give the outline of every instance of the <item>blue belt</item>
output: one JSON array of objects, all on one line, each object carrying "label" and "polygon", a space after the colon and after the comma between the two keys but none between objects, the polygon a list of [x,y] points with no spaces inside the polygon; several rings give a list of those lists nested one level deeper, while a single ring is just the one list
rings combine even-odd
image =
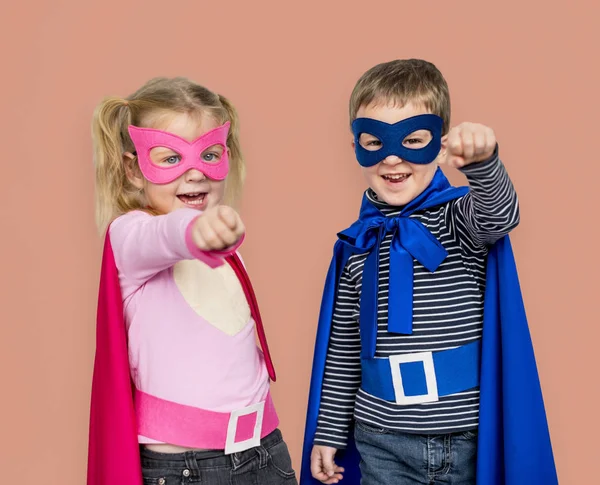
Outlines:
[{"label": "blue belt", "polygon": [[434,352],[427,352],[407,354],[400,354],[385,358],[362,359],[362,389],[370,395],[399,404],[406,405],[438,401],[440,397],[449,395],[479,387],[480,367],[481,341],[479,340],[454,349]]}]

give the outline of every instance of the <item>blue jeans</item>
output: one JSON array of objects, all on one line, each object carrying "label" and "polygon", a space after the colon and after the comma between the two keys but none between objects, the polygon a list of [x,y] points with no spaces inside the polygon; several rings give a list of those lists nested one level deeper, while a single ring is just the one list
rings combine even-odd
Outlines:
[{"label": "blue jeans", "polygon": [[361,485],[380,485],[387,484],[410,485],[414,484],[435,485],[439,484],[458,485],[475,485],[476,469],[477,431],[472,431],[443,435],[426,435],[399,433],[373,427],[358,421],[355,427],[355,442],[361,457],[360,469],[362,477]]}]

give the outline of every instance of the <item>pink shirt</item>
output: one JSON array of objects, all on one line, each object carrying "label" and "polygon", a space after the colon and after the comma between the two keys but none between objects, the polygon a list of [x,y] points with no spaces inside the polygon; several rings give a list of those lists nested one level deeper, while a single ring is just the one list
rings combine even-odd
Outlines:
[{"label": "pink shirt", "polygon": [[[241,285],[232,269],[221,258],[228,253],[205,253],[197,249],[191,241],[189,227],[200,212],[193,209],[180,209],[166,215],[153,216],[141,211],[134,211],[118,217],[110,226],[110,237],[118,269],[128,335],[129,359],[133,381],[139,390],[162,399],[213,411],[228,412],[257,403],[265,399],[269,389],[269,379],[262,352],[256,345],[253,319]],[[156,442],[140,435],[140,442]]]}]

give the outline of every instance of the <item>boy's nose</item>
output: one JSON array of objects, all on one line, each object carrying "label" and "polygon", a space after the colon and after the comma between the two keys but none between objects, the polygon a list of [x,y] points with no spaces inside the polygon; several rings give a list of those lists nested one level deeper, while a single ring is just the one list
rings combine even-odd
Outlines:
[{"label": "boy's nose", "polygon": [[402,162],[403,160],[397,156],[395,155],[390,155],[384,159],[383,162],[390,165],[395,165]]}]

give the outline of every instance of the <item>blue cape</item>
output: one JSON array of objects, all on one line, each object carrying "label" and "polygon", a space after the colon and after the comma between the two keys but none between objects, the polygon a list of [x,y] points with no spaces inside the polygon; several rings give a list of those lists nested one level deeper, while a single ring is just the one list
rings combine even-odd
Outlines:
[{"label": "blue cape", "polygon": [[[477,483],[481,485],[553,485],[558,483],[550,437],[533,347],[527,321],[515,262],[509,237],[505,236],[491,247],[487,259],[487,266],[481,363],[480,392],[480,411],[478,440]],[[335,246],[324,289],[317,332],[308,405],[299,485],[316,485],[322,483],[311,477],[310,457],[317,424],[325,365],[338,282],[348,259],[355,250],[338,239]],[[347,449],[337,451],[336,464],[345,468],[342,485],[360,485],[359,457],[351,430]],[[453,187],[448,189],[449,198],[463,196],[465,191]]]}]

